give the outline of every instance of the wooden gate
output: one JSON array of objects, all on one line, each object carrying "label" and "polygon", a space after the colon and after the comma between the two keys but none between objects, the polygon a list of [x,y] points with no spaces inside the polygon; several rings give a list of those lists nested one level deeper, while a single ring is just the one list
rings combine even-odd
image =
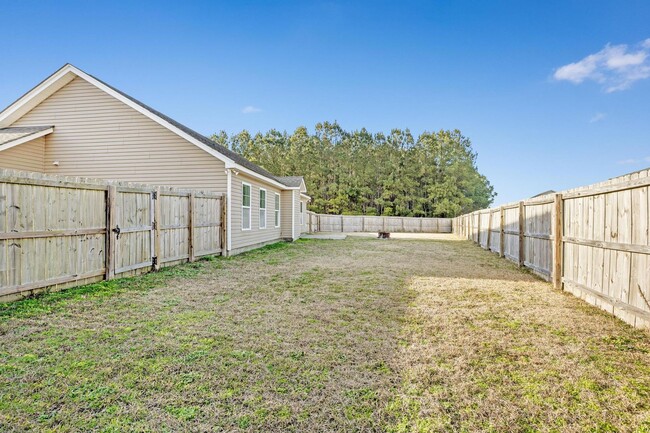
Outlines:
[{"label": "wooden gate", "polygon": [[222,217],[224,199],[223,194],[177,191],[157,189],[147,189],[109,186],[107,193],[107,210],[108,232],[106,249],[107,253],[106,279],[136,274],[140,270],[158,269],[162,266],[190,261],[202,256],[222,253],[225,225]]},{"label": "wooden gate", "polygon": [[192,261],[203,256],[224,253],[226,235],[225,214],[225,196],[221,193],[180,190],[176,188],[92,179],[86,179],[0,169],[0,301],[6,301],[51,288],[56,290],[118,277],[127,277],[183,262]]},{"label": "wooden gate", "polygon": [[115,275],[144,268],[152,268],[154,264],[154,200],[156,196],[155,192],[135,189],[117,187],[114,191],[114,200],[110,200],[112,208],[111,216],[110,233],[113,243],[113,250],[109,252],[113,255],[113,264],[111,274]]}]

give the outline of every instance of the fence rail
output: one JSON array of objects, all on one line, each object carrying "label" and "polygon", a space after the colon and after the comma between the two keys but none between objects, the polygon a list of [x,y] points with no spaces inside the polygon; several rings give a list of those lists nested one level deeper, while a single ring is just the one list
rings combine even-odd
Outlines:
[{"label": "fence rail", "polygon": [[313,232],[378,232],[380,231],[398,233],[452,233],[452,219],[448,218],[425,218],[405,217],[383,216],[361,216],[317,214],[312,212],[308,212],[308,231]]},{"label": "fence rail", "polygon": [[221,194],[177,190],[173,188],[21,172],[10,170],[0,170],[0,300],[8,300],[26,295],[36,290],[60,289],[102,280],[131,275],[186,261],[192,261],[198,257],[222,252],[224,234],[223,225],[223,206],[225,199]]},{"label": "fence rail", "polygon": [[454,233],[529,269],[553,283],[556,288],[561,288],[639,328],[650,328],[650,170],[644,170],[604,182],[538,198],[475,212],[455,218],[452,225]]}]

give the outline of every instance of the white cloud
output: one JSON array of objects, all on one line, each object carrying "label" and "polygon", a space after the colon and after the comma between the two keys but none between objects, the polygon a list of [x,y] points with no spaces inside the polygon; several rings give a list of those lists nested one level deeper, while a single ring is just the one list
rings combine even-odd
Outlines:
[{"label": "white cloud", "polygon": [[248,114],[257,113],[263,111],[259,108],[254,106],[250,106],[250,105],[245,107],[240,111],[244,114]]},{"label": "white cloud", "polygon": [[557,80],[566,80],[577,84],[582,82],[587,78],[594,78],[597,73],[597,67],[598,57],[595,55],[590,55],[578,62],[569,64],[561,67],[556,70],[554,77]]},{"label": "white cloud", "polygon": [[595,123],[604,120],[606,117],[606,113],[599,113],[601,112],[597,113],[588,121],[591,123]]},{"label": "white cloud", "polygon": [[591,54],[580,60],[557,68],[553,76],[556,81],[567,81],[577,84],[590,80],[601,84],[607,93],[628,89],[634,82],[644,79],[650,78],[650,37],[633,49],[624,44],[618,45],[607,45],[599,52]]}]

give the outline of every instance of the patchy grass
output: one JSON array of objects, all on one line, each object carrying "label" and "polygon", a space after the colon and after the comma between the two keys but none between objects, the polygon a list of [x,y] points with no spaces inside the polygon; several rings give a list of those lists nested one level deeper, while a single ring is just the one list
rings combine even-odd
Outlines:
[{"label": "patchy grass", "polygon": [[300,241],[293,244],[277,244],[233,258],[207,260],[140,277],[100,283],[0,306],[0,431],[355,431],[423,432],[436,431],[613,431],[650,432],[650,337],[559,291],[508,263],[466,242],[351,239],[344,241]]}]

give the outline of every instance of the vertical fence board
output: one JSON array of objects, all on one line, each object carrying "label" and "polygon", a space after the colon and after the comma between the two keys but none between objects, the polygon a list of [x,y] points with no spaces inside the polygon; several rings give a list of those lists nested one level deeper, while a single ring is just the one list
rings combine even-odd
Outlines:
[{"label": "vertical fence board", "polygon": [[562,223],[563,219],[563,202],[561,194],[555,194],[552,217],[553,221],[553,267],[552,272],[554,288],[558,289],[562,289],[562,276],[563,244],[562,240],[563,232],[562,233],[563,225]]},{"label": "vertical fence board", "polygon": [[418,218],[414,217],[374,216],[341,215],[313,214],[308,213],[311,232],[346,232],[350,233],[359,232],[365,232],[369,233],[382,231],[386,231],[396,233],[453,233],[452,218]]},{"label": "vertical fence board", "polygon": [[[188,197],[190,193],[163,187],[13,171],[0,169],[0,297],[3,301],[15,299],[37,291],[56,290],[114,277],[132,275],[153,269],[153,256],[163,259],[166,254],[178,254],[178,250],[185,251],[185,261],[190,258],[187,253],[188,237]],[[202,245],[201,255],[220,253],[222,248],[220,232],[223,226],[221,219],[222,194],[201,194],[201,200],[206,202],[204,220],[196,235],[202,239],[196,245]],[[152,199],[156,191],[158,199]],[[113,231],[119,227],[120,233]]]},{"label": "vertical fence board", "polygon": [[[478,211],[453,219],[454,233],[484,246],[486,241],[481,233],[486,222],[479,216],[498,211],[503,221],[499,229],[501,254],[511,260],[520,263],[553,282],[555,288],[561,288],[639,328],[650,328],[650,192],[649,171],[645,170],[631,175],[549,196],[527,200],[514,205],[507,205],[487,211]],[[490,232],[489,246],[496,231]]]}]

